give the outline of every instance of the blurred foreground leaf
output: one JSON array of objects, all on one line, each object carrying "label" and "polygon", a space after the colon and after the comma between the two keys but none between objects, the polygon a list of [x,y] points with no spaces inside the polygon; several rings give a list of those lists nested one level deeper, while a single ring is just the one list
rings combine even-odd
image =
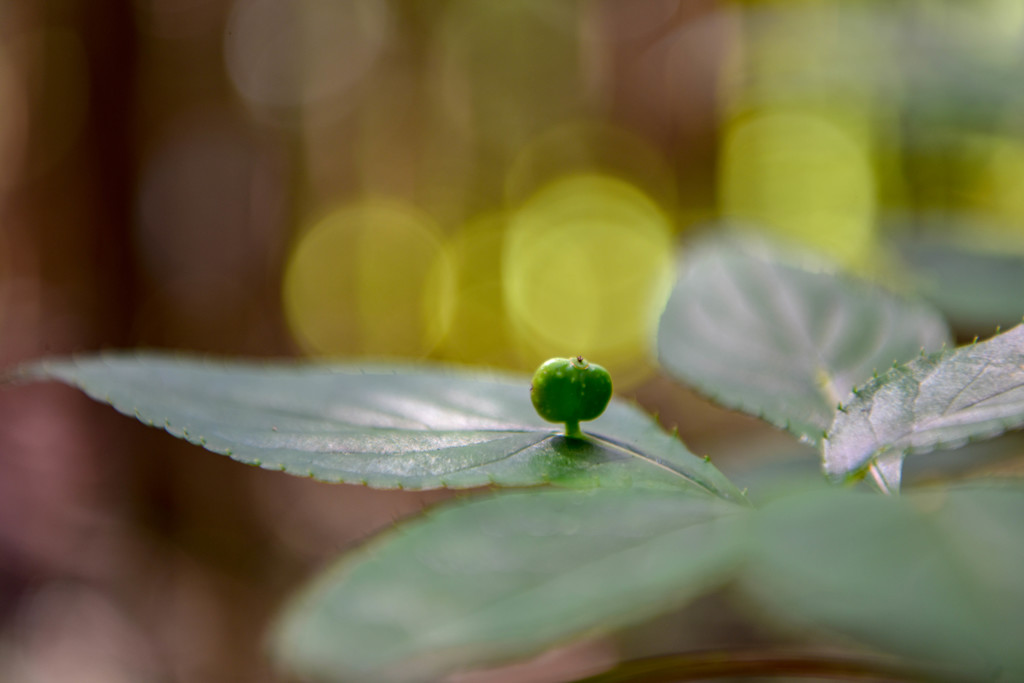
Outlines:
[{"label": "blurred foreground leaf", "polygon": [[452,671],[505,662],[534,654],[566,640],[620,627],[677,608],[732,576],[746,514],[743,508],[707,497],[634,489],[582,491],[544,491],[504,494],[444,508],[375,541],[347,557],[294,602],[281,621],[274,642],[277,658],[291,670],[317,681],[435,681]]},{"label": "blurred foreground leaf", "polygon": [[937,349],[950,338],[942,317],[928,305],[900,298],[861,281],[827,272],[823,264],[809,264],[811,271],[770,250],[734,241],[718,241],[694,247],[662,317],[658,337],[660,359],[668,371],[722,404],[755,415],[816,444],[833,419],[836,406],[854,386],[897,361],[909,360],[925,349]]},{"label": "blurred foreground leaf", "polygon": [[759,511],[750,538],[754,543],[742,586],[776,620],[817,631],[823,627],[891,653],[950,668],[950,680],[1023,680],[1024,652],[1020,647],[1020,634],[1024,632],[1024,536],[1019,527],[1024,515],[1024,490],[998,487],[946,490],[925,490],[897,498],[835,491],[816,492],[779,500]]},{"label": "blurred foreground leaf", "polygon": [[465,488],[483,485],[526,486],[551,483],[569,486],[625,486],[638,483],[696,490],[738,500],[743,496],[708,462],[691,454],[679,440],[663,432],[644,411],[614,400],[600,420],[589,424],[587,440],[567,439],[536,415],[529,397],[529,379],[424,366],[363,366],[214,362],[155,354],[111,354],[66,361],[42,362],[21,367],[14,375],[18,379],[63,381],[127,415],[242,462],[331,482],[359,483],[378,488]]},{"label": "blurred foreground leaf", "polygon": [[876,461],[896,463],[886,475],[886,487],[898,489],[902,459],[905,455],[959,446],[969,441],[993,437],[1024,424],[1024,324],[983,342],[930,355],[892,369],[855,392],[854,398],[839,412],[824,444],[823,454],[825,473],[838,480],[856,475]]}]

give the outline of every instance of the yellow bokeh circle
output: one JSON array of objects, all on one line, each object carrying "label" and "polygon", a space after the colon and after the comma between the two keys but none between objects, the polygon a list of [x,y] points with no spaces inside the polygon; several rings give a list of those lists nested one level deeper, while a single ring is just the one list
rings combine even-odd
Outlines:
[{"label": "yellow bokeh circle", "polygon": [[528,355],[538,357],[583,354],[613,370],[627,371],[643,363],[673,279],[671,221],[653,200],[634,186],[608,175],[581,174],[562,177],[537,192],[510,217],[503,259],[503,288],[507,313]]},{"label": "yellow bokeh circle", "polygon": [[502,292],[501,265],[506,220],[503,213],[488,213],[476,217],[465,224],[453,237],[449,247],[457,274],[457,297],[451,326],[440,353],[446,358],[460,362],[495,366],[514,366],[517,360],[506,316]]},{"label": "yellow bokeh circle", "polygon": [[314,355],[354,355],[420,357],[430,353],[442,338],[450,321],[454,288],[451,261],[444,248],[438,229],[427,216],[410,206],[395,201],[369,200],[342,207],[318,222],[300,238],[289,259],[284,277],[283,301],[290,330],[303,348]]},{"label": "yellow bokeh circle", "polygon": [[724,217],[755,225],[824,252],[843,263],[856,264],[867,255],[873,242],[876,205],[876,180],[866,143],[847,132],[840,123],[816,114],[770,110],[734,121],[726,130],[721,159],[721,212]]}]

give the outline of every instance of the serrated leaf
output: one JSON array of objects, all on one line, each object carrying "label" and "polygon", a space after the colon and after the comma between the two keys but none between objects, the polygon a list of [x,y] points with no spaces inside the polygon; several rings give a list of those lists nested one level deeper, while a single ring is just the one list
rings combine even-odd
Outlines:
[{"label": "serrated leaf", "polygon": [[[926,356],[893,369],[857,390],[855,397],[839,412],[824,444],[823,454],[825,472],[834,479],[844,479],[858,474],[874,462],[885,461],[900,466],[905,455],[958,446],[970,441],[993,437],[1024,424],[1024,326],[1019,325],[984,342]],[[899,467],[895,467],[889,483],[896,489],[899,483]]]},{"label": "serrated leaf", "polygon": [[747,509],[708,497],[639,489],[601,489],[587,492],[549,490],[507,494],[447,507],[381,538],[343,560],[289,606],[273,638],[277,659],[305,678],[320,681],[436,681],[449,672],[505,662],[535,654],[558,643],[633,623],[678,607],[729,578],[738,559]]},{"label": "serrated leaf", "polygon": [[666,370],[724,405],[756,415],[816,445],[832,421],[836,406],[854,386],[896,362],[910,359],[925,349],[936,349],[949,340],[949,332],[941,316],[928,305],[900,298],[869,284],[828,272],[828,264],[788,260],[779,252],[749,243],[718,240],[693,247],[662,317],[658,337],[660,359]]},{"label": "serrated leaf", "polygon": [[53,379],[77,386],[90,396],[150,425],[242,462],[332,482],[359,483],[380,488],[465,488],[483,485],[528,486],[549,483],[571,486],[622,486],[638,483],[694,489],[737,500],[743,497],[710,463],[691,454],[679,440],[664,433],[648,415],[631,405],[615,400],[598,422],[585,423],[589,436],[585,441],[560,436],[558,426],[540,420],[529,399],[529,378],[423,366],[226,363],[155,354],[109,354],[66,361],[42,362],[22,367],[16,375],[22,379]]},{"label": "serrated leaf", "polygon": [[750,560],[740,585],[773,620],[822,633],[822,629],[847,636],[891,653],[948,668],[949,680],[1017,680],[1024,678],[1024,654],[1019,645],[1024,629],[1024,534],[1020,534],[1020,520],[1024,518],[1024,492],[1019,488],[980,487],[955,490],[930,489],[898,497],[828,491],[800,495],[774,502],[758,512],[750,534],[752,544]]}]

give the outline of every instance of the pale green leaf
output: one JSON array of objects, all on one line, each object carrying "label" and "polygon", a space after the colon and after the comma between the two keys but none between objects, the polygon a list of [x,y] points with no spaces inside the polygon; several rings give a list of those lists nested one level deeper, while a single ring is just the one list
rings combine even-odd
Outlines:
[{"label": "pale green leaf", "polygon": [[824,444],[824,468],[829,476],[838,480],[857,475],[876,462],[886,462],[890,465],[889,488],[898,488],[900,466],[904,455],[963,445],[969,441],[993,437],[1024,424],[1024,326],[1018,326],[984,342],[925,356],[893,369],[857,390],[851,401],[839,412]]},{"label": "pale green leaf", "polygon": [[270,364],[211,361],[157,354],[108,354],[65,361],[46,361],[22,367],[15,376],[23,380],[55,379],[78,387],[93,398],[183,439],[246,463],[330,482],[359,483],[380,488],[463,488],[483,485],[526,486],[551,483],[569,486],[621,486],[639,483],[697,490],[740,500],[741,494],[713,466],[690,453],[679,440],[663,432],[649,416],[635,407],[615,400],[600,420],[583,425],[590,435],[585,441],[561,436],[560,427],[539,419],[529,399],[529,378],[427,366],[355,366],[320,364]]},{"label": "pale green leaf", "polygon": [[275,654],[287,668],[315,681],[435,681],[452,671],[500,663],[534,654],[561,642],[614,629],[677,608],[732,576],[749,510],[713,498],[634,488],[583,492],[548,490],[500,495],[444,508],[378,539],[344,559],[306,591],[285,612],[274,639]]},{"label": "pale green leaf", "polygon": [[724,405],[761,417],[815,444],[832,422],[836,406],[854,386],[896,362],[911,359],[924,349],[937,349],[950,338],[941,316],[928,305],[904,299],[869,284],[830,272],[825,264],[785,257],[779,251],[734,240],[698,244],[685,257],[685,266],[661,320],[658,341],[661,362],[670,373]]},{"label": "pale green leaf", "polygon": [[[997,325],[1014,325],[1024,316],[1024,255],[994,251],[982,251],[958,244],[926,239],[915,235],[913,239],[906,239],[897,245],[901,257],[912,269],[916,284],[922,295],[935,304],[956,327],[989,332]],[[964,242],[970,239],[970,225],[961,228]]]},{"label": "pale green leaf", "polygon": [[948,669],[950,680],[1024,680],[1024,654],[1019,641],[1024,629],[1024,538],[1019,525],[1024,516],[1024,490],[993,487],[952,490],[926,490],[898,497],[828,491],[805,494],[776,501],[757,513],[751,535],[751,556],[741,584],[763,612],[776,621],[807,629],[819,636],[825,631],[849,637],[884,651]]}]

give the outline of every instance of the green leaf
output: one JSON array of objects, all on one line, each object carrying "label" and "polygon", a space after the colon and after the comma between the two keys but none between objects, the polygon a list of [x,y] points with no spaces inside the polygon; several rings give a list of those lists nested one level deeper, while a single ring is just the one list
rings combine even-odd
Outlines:
[{"label": "green leaf", "polygon": [[732,577],[749,509],[708,497],[639,489],[601,489],[586,492],[547,490],[504,494],[444,508],[378,539],[342,560],[289,606],[279,625],[273,642],[277,660],[306,679],[330,681],[436,681],[449,672],[505,662],[535,654],[563,641],[611,630],[679,607]]},{"label": "green leaf", "polygon": [[896,362],[911,359],[925,349],[937,349],[950,338],[942,317],[926,304],[902,299],[869,284],[832,273],[822,263],[787,261],[780,252],[731,239],[695,245],[662,317],[658,337],[660,360],[668,371],[724,405],[758,416],[816,445],[832,421],[836,406],[854,386]]},{"label": "green leaf", "polygon": [[760,611],[785,624],[811,629],[819,636],[824,628],[889,652],[949,667],[951,680],[992,680],[999,671],[1005,680],[1024,680],[1024,654],[1019,641],[1024,629],[1024,538],[1019,525],[1024,516],[1024,490],[993,487],[945,490],[930,489],[898,497],[828,491],[800,495],[777,501],[758,512],[751,530],[751,558],[740,584],[757,603]]},{"label": "green leaf", "polygon": [[17,371],[16,378],[37,380],[54,379],[76,386],[92,397],[150,425],[163,427],[171,434],[246,463],[330,482],[359,483],[379,488],[465,488],[483,485],[524,486],[552,483],[567,486],[623,486],[640,483],[698,490],[738,500],[743,497],[715,467],[690,453],[679,440],[663,432],[645,412],[621,402],[613,402],[601,419],[588,425],[591,436],[584,440],[566,438],[536,415],[529,397],[529,379],[422,366],[226,363],[155,354],[112,354],[28,365]]},{"label": "green leaf", "polygon": [[836,417],[823,448],[825,472],[833,479],[844,479],[856,475],[875,462],[890,462],[892,473],[886,477],[887,488],[894,489],[899,487],[899,473],[904,455],[958,446],[970,441],[993,437],[1024,424],[1024,327],[1020,325],[985,342],[925,356],[890,371],[866,384]]},{"label": "green leaf", "polygon": [[[1021,297],[1024,287],[1024,256],[993,251],[977,251],[964,246],[916,237],[898,244],[901,257],[913,268],[921,293],[942,310],[955,326],[973,330],[990,330],[997,325],[1011,325],[1017,323],[1024,314],[1024,302]],[[969,226],[963,231],[969,235]]]}]

